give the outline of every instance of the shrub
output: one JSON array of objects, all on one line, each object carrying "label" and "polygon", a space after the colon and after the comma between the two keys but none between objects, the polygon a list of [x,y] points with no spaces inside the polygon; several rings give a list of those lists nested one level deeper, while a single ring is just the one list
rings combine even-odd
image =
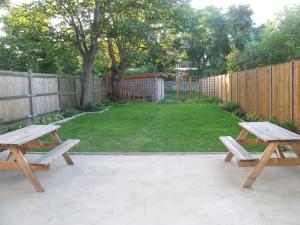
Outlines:
[{"label": "shrub", "polygon": [[246,113],[245,118],[246,121],[255,122],[263,120],[255,113]]},{"label": "shrub", "polygon": [[237,103],[230,101],[228,102],[224,105],[224,109],[229,112],[233,112],[237,109],[239,108],[237,104]]},{"label": "shrub", "polygon": [[99,103],[98,103],[92,102],[94,103],[90,103],[87,105],[86,106],[84,109],[85,111],[90,112],[96,112],[101,111],[105,109],[105,106],[103,104]]},{"label": "shrub", "polygon": [[238,108],[234,110],[233,113],[235,115],[238,117],[241,117],[239,118],[244,119],[245,115],[245,113],[242,109]]},{"label": "shrub", "polygon": [[221,99],[215,96],[211,96],[213,97],[209,97],[205,98],[205,101],[212,103],[213,103],[217,104],[221,102]]},{"label": "shrub", "polygon": [[277,117],[273,115],[272,115],[269,120],[270,123],[271,121],[271,123],[279,125],[280,123]]},{"label": "shrub", "polygon": [[74,116],[81,113],[81,111],[77,109],[73,108],[69,108],[71,109],[67,109],[62,112],[63,117],[67,118],[70,117]]},{"label": "shrub", "polygon": [[297,132],[297,128],[295,122],[292,120],[290,120],[282,124],[282,127],[289,130],[293,132]]}]

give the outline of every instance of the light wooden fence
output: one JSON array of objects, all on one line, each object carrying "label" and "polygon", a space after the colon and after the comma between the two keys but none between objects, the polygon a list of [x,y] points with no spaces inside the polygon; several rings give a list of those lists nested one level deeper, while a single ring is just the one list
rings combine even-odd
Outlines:
[{"label": "light wooden fence", "polygon": [[218,96],[223,102],[234,101],[246,112],[252,112],[256,113],[265,119],[275,116],[279,121],[284,122],[291,120],[295,121],[299,129],[300,127],[300,60],[296,61],[293,61],[286,63],[268,66],[260,68],[233,73],[215,76],[215,96]]},{"label": "light wooden fence", "polygon": [[[71,76],[62,76],[54,74],[47,74],[24,72],[0,71],[0,119],[4,122],[9,122],[36,117],[46,114],[59,111],[62,109],[72,108],[78,105],[80,97],[81,85],[79,77]],[[92,93],[95,101],[100,101],[107,97],[107,94],[110,90],[110,81],[107,79],[96,78],[91,80],[93,88]]]}]

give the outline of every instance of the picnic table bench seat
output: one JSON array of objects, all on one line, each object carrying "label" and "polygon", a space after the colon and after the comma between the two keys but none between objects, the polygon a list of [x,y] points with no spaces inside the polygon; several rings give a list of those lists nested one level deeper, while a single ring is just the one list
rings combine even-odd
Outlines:
[{"label": "picnic table bench seat", "polygon": [[[44,192],[44,189],[39,181],[34,171],[49,170],[49,164],[59,157],[62,156],[68,165],[72,165],[74,164],[67,152],[81,141],[72,139],[62,142],[57,133],[57,129],[61,127],[57,125],[32,125],[1,135],[0,136],[0,170],[22,170],[37,192]],[[25,154],[32,149],[45,149],[50,150],[42,156],[35,162],[28,162],[25,156]],[[46,135],[50,136],[51,141],[45,141],[40,138]]]},{"label": "picnic table bench seat", "polygon": [[[234,156],[238,159],[238,166],[243,167],[253,167],[247,179],[243,185],[244,188],[250,188],[265,166],[300,166],[300,135],[292,132],[269,122],[242,122],[238,124],[243,128],[237,139],[227,136],[219,137],[220,141],[224,144],[229,151],[224,160],[229,163]],[[250,153],[245,150],[241,145],[266,145],[265,149],[258,158],[253,157]],[[295,153],[296,157],[286,157],[284,153],[280,148],[281,143],[291,146],[291,150]],[[250,133],[256,137],[254,139],[247,137]]]},{"label": "picnic table bench seat", "polygon": [[58,158],[63,155],[70,150],[80,142],[80,140],[76,139],[69,139],[56,147],[50,151],[43,155],[35,162],[33,163],[43,165],[48,165],[52,162]]},{"label": "picnic table bench seat", "polygon": [[248,161],[254,160],[258,159],[254,157],[241,146],[235,139],[230,136],[221,136],[223,137],[219,137],[219,139],[230,152],[236,157],[238,161]]}]

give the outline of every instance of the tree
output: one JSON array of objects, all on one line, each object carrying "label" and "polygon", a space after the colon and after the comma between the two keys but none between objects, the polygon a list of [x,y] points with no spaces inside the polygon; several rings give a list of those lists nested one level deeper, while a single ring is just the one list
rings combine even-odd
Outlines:
[{"label": "tree", "polygon": [[50,16],[45,14],[42,7],[36,3],[24,4],[9,9],[8,15],[3,17],[4,26],[3,29],[6,35],[1,38],[0,49],[1,47],[1,52],[0,69],[9,69],[24,71],[31,69],[36,72],[61,73],[72,73],[78,65],[77,58],[78,53],[74,49],[70,42],[57,40],[51,27]]},{"label": "tree", "polygon": [[223,73],[226,71],[226,58],[230,51],[228,36],[228,32],[226,24],[226,19],[225,17],[218,8],[211,6],[205,8],[194,13],[190,23],[191,25],[187,31],[186,39],[188,42],[187,54],[190,61],[191,59],[193,66],[197,67],[202,75],[214,74]]},{"label": "tree", "polygon": [[[81,55],[83,62],[83,72],[81,78],[81,82],[82,86],[81,91],[80,106],[83,108],[92,102],[91,82],[93,65],[97,54],[99,50],[99,44],[101,37],[101,29],[105,14],[104,13],[103,5],[101,5],[99,0],[87,0],[83,1],[79,0],[40,0],[43,5],[46,13],[52,14],[50,15],[58,21],[57,29],[55,29],[56,35],[66,40],[70,40],[74,43]],[[100,2],[104,3],[104,0]]]},{"label": "tree", "polygon": [[171,0],[166,0],[162,1],[152,0],[137,1],[133,0],[113,0],[107,7],[108,22],[106,25],[106,39],[108,51],[111,62],[112,88],[112,97],[116,100],[119,96],[119,82],[128,66],[136,61],[141,53],[147,50],[147,45],[149,41],[158,30],[164,30],[166,19],[169,19],[168,12],[175,7],[184,4],[179,1]]},{"label": "tree", "polygon": [[232,48],[236,48],[240,51],[244,50],[246,44],[250,39],[252,31],[253,22],[251,17],[253,13],[249,5],[233,5],[231,6],[230,6],[226,14],[227,18],[227,24],[230,36],[230,40],[232,45]]}]

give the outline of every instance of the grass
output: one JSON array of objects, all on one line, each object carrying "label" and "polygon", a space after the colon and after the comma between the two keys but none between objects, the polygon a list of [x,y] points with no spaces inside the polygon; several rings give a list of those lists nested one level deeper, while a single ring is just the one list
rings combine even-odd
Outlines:
[{"label": "grass", "polygon": [[60,137],[64,140],[71,138],[77,138],[81,140],[81,145],[75,150],[82,152],[206,152],[210,151],[212,152],[225,151],[225,148],[219,144],[218,137],[224,135],[238,136],[240,129],[238,125],[239,120],[231,114],[226,112],[216,104],[202,102],[198,103],[183,103],[179,104],[173,103],[132,103],[128,105],[121,105],[113,106],[110,110],[100,114],[88,114],[74,120],[64,125],[59,130]]}]

